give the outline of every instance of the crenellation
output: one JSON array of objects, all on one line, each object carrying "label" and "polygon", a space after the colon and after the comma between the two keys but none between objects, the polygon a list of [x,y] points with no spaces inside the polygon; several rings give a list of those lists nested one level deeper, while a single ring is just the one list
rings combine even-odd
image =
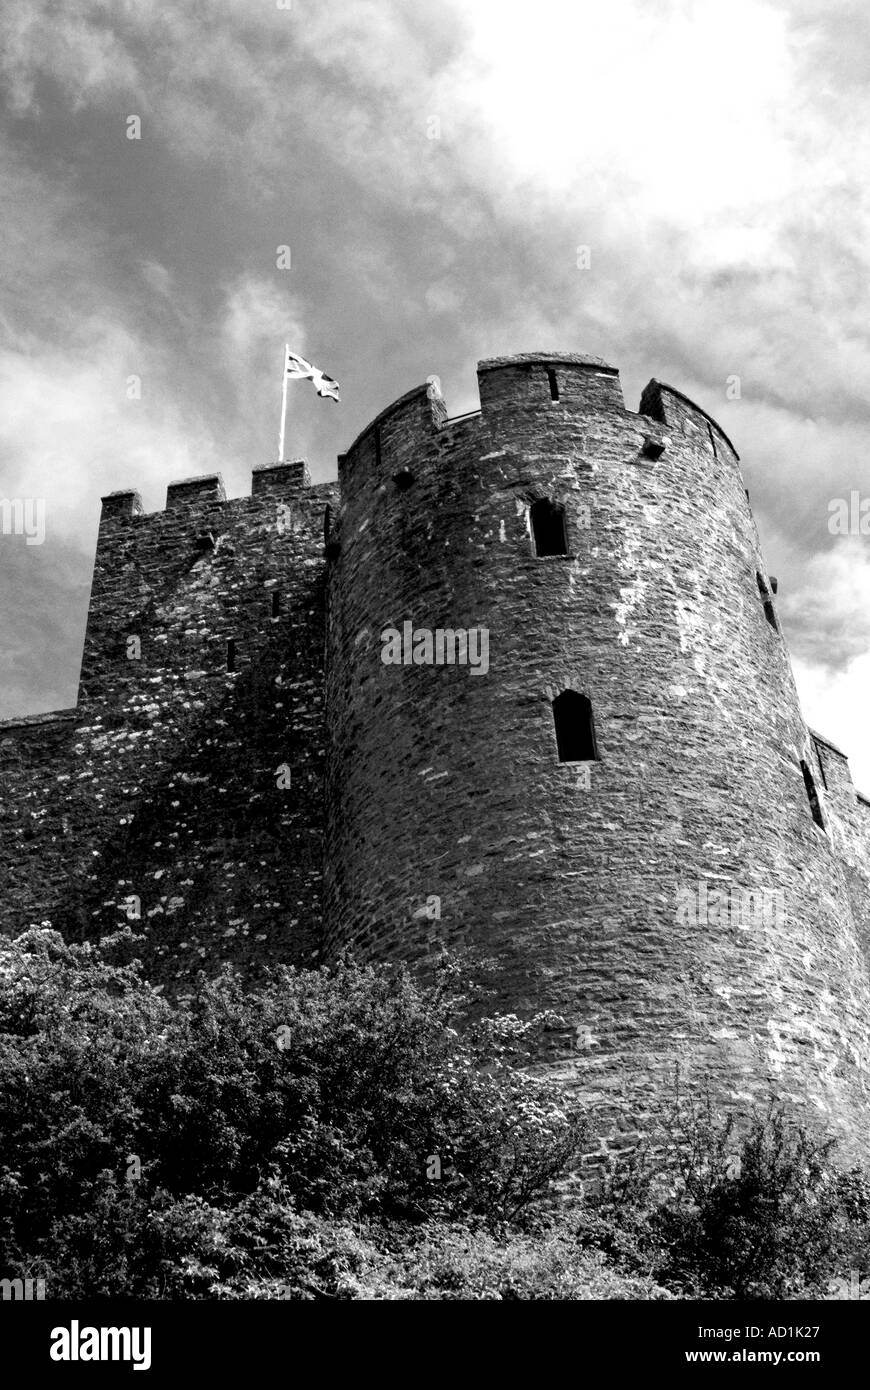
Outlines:
[{"label": "crenellation", "polygon": [[256,466],[252,471],[252,481],[251,496],[259,496],[265,493],[275,493],[280,494],[310,487],[311,479],[306,460],[299,460],[273,463]]},{"label": "crenellation", "polygon": [[[491,412],[536,407],[546,411],[554,418],[558,410],[586,411],[597,414],[610,411],[625,414],[625,406],[618,371],[598,359],[562,354],[526,354],[516,358],[487,360],[478,365],[478,379],[482,413],[486,415]],[[553,398],[550,372],[554,380],[558,398]]]},{"label": "crenellation", "polygon": [[223,481],[219,474],[213,474],[193,477],[171,483],[167,486],[166,505],[167,509],[185,506],[189,504],[224,502],[226,497]]},{"label": "crenellation", "polygon": [[644,387],[639,408],[640,412],[669,427],[698,435],[705,441],[709,441],[709,447],[713,456],[717,457],[716,445],[711,432],[725,445],[735,463],[739,463],[739,456],[728,436],[715,419],[676,388],[653,379]]},{"label": "crenellation", "polygon": [[143,513],[143,508],[141,496],[136,490],[118,490],[106,496],[101,499],[101,521],[112,521],[137,517]]}]

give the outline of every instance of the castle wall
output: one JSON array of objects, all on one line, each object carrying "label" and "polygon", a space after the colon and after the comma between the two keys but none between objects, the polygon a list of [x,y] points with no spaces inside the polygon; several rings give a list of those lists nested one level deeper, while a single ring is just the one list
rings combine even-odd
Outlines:
[{"label": "castle wall", "polygon": [[[363,959],[404,959],[428,969],[442,947],[466,947],[492,962],[493,1004],[522,1013],[552,1011],[542,1062],[597,1108],[610,1146],[625,1146],[669,1103],[675,1068],[743,1109],[775,1090],[839,1131],[854,1152],[868,1139],[870,803],[854,791],[844,754],[805,727],[736,453],[718,425],[676,389],[651,381],[636,413],[626,409],[617,371],[595,358],[530,354],[480,364],[480,411],[451,421],[435,385],[412,390],[379,415],[339,460],[339,485],[310,486],[303,463],[254,469],[251,497],[227,501],[216,475],[170,485],[165,512],[144,515],[133,491],[104,498],[77,708],[0,724],[0,928],[9,933],[46,919],[72,938],[95,938],[131,922],[149,973],[173,986],[229,963],[252,979],[264,963],[312,964],[348,946]],[[487,668],[414,659],[385,664],[384,632],[404,633],[487,632]],[[552,701],[568,689],[592,701],[596,757],[560,762]],[[539,555],[534,540],[533,507],[546,500],[564,509],[567,554]]]},{"label": "castle wall", "polygon": [[[720,428],[678,392],[651,382],[638,415],[625,409],[616,371],[593,359],[529,356],[480,364],[481,414],[452,423],[424,387],[396,402],[340,459],[341,509],[329,584],[328,679],[329,738],[325,904],[327,949],[350,943],[364,956],[423,960],[441,945],[468,945],[498,959],[496,999],[517,1011],[554,1010],[547,1060],[556,1073],[611,1115],[611,1143],[622,1144],[665,1102],[676,1064],[744,1107],[773,1088],[841,1129],[851,1144],[865,1139],[870,1010],[867,973],[835,834],[814,821],[801,767],[812,755],[735,452]],[[384,665],[382,633],[410,621],[418,629],[488,628],[489,674],[454,665]],[[599,759],[584,765],[558,762],[551,700],[568,687],[592,701]],[[565,505],[569,555],[537,557],[530,534],[529,506],[543,496]],[[716,910],[714,894],[742,903],[742,890],[755,890],[750,920]],[[555,371],[559,400],[552,400],[548,371]]]},{"label": "castle wall", "polygon": [[[252,497],[226,501],[218,478],[196,479],[169,487],[166,511],[143,516],[137,494],[123,493],[104,498],[77,708],[64,716],[17,771],[15,787],[6,768],[1,869],[13,886],[2,907],[5,931],[47,918],[70,937],[95,937],[129,921],[145,938],[140,950],[151,974],[175,982],[229,962],[248,974],[263,960],[313,964],[319,947],[322,863],[323,657],[324,600],[323,517],[334,488],[308,486],[303,464],[286,464],[254,470]],[[33,744],[33,730],[0,726],[0,744]],[[227,640],[235,641],[235,671],[227,670]],[[289,768],[289,786],[278,787],[277,768]]]},{"label": "castle wall", "polygon": [[71,826],[59,791],[68,777],[66,770],[72,761],[77,710],[72,710],[0,722],[0,911],[5,928],[15,930],[48,918],[50,904],[67,892],[67,869],[64,850]]},{"label": "castle wall", "polygon": [[846,755],[822,735],[811,731],[811,735],[833,843],[842,866],[853,917],[866,960],[870,961],[870,800],[855,790]]}]

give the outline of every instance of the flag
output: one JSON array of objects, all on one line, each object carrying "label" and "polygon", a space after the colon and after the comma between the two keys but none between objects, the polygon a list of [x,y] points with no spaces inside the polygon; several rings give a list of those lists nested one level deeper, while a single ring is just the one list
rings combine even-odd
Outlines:
[{"label": "flag", "polygon": [[328,397],[340,403],[339,383],[306,361],[301,357],[291,352],[288,347],[286,352],[285,373],[285,379],[310,379],[315,386],[318,395],[322,397]]}]

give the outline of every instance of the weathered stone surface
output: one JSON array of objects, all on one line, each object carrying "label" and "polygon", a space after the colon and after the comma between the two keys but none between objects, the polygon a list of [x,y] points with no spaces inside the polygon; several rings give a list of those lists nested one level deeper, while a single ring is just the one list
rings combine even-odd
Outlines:
[{"label": "weathered stone surface", "polygon": [[[866,963],[866,808],[841,763],[838,820],[829,806],[825,830],[813,821],[800,766],[816,749],[803,723],[783,638],[766,620],[757,580],[766,573],[735,452],[721,430],[678,392],[651,382],[640,415],[625,410],[616,371],[592,360],[530,356],[481,364],[481,415],[440,425],[422,391],[404,398],[340,460],[341,550],[330,578],[328,658],[329,755],[326,916],[328,948],[350,941],[366,955],[423,959],[435,940],[476,945],[500,958],[499,1001],[518,1010],[551,1007],[564,1022],[552,1030],[551,1065],[584,1094],[638,1124],[661,1104],[676,1064],[743,1105],[772,1085],[857,1140],[866,1137],[870,1012]],[[489,675],[454,666],[382,664],[380,633],[411,619],[415,628],[488,627]],[[678,891],[757,889],[785,910],[754,926],[679,921]],[[591,698],[600,760],[584,769],[557,761],[551,700],[567,687]],[[537,558],[528,529],[528,507],[541,496],[565,506],[569,555]],[[391,481],[401,468],[413,474],[413,486],[400,492]],[[430,895],[440,899],[440,921],[420,912]],[[644,451],[649,437],[666,444],[654,461]],[[547,369],[556,371],[559,400],[552,400]]]},{"label": "weathered stone surface", "polygon": [[[651,381],[637,414],[625,408],[616,369],[581,355],[527,354],[480,363],[481,411],[451,422],[437,389],[421,385],[381,412],[339,460],[339,486],[310,487],[302,461],[255,469],[251,498],[226,502],[217,476],[172,485],[167,511],[145,516],[133,491],[105,498],[77,709],[0,725],[0,818],[6,931],[46,918],[74,936],[96,936],[124,922],[127,899],[140,898],[148,968],[173,985],[228,961],[253,974],[264,959],[308,963],[350,944],[360,956],[427,962],[440,945],[469,945],[496,959],[497,1003],[522,1012],[548,1007],[556,1015],[542,1062],[608,1114],[609,1143],[625,1146],[666,1101],[675,1067],[743,1107],[773,1088],[841,1131],[855,1149],[867,1140],[870,1015],[868,892],[870,805],[855,793],[843,754],[804,724],[736,454],[719,426],[675,389]],[[487,629],[489,671],[458,665],[384,665],[382,634],[409,621],[414,629]],[[559,763],[551,701],[566,688],[590,697],[599,759],[585,764]],[[529,508],[544,497],[565,507],[567,555],[537,556]],[[736,910],[748,889],[772,909],[746,921]],[[813,817],[801,763],[815,780],[822,826]],[[734,911],[715,914],[717,892]]]},{"label": "weathered stone surface", "polygon": [[[324,606],[323,515],[335,487],[309,487],[303,463],[255,469],[252,497],[226,502],[216,476],[169,486],[167,511],[143,516],[135,493],[117,493],[106,499],[100,528],[77,709],[52,718],[0,724],[5,792],[1,811],[5,930],[46,919],[72,937],[96,937],[128,922],[145,936],[143,953],[150,971],[173,984],[228,961],[250,974],[263,959],[313,964],[319,949],[322,864],[323,656]],[[276,771],[286,763],[291,786],[279,789]],[[227,641],[235,642],[235,672],[227,671]]]}]

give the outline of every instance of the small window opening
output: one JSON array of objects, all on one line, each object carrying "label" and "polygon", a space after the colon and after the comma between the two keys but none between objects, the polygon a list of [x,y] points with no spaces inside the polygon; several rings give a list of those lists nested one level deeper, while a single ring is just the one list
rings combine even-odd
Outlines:
[{"label": "small window opening", "polygon": [[564,508],[548,499],[540,499],[532,504],[530,511],[530,518],[537,556],[562,555],[567,554],[567,541]]},{"label": "small window opening", "polygon": [[328,559],[334,560],[339,556],[341,548],[340,543],[336,540],[331,538],[331,533],[332,511],[331,506],[327,505],[324,512],[324,537],[325,553]]},{"label": "small window opening", "polygon": [[824,829],[824,821],[820,801],[812,773],[806,762],[801,761],[801,768],[813,818],[817,825]]},{"label": "small window opening", "polygon": [[644,437],[643,456],[653,460],[657,460],[664,454],[668,440],[646,435]]},{"label": "small window opening", "polygon": [[226,645],[226,668],[228,672],[235,672],[236,648],[235,639],[228,639]]},{"label": "small window opening", "polygon": [[414,480],[413,475],[407,467],[404,467],[393,475],[393,482],[400,491],[407,491],[412,485]]},{"label": "small window opening", "polygon": [[591,703],[587,696],[571,690],[565,690],[555,697],[552,703],[559,761],[564,762],[598,760]]},{"label": "small window opening", "polygon": [[769,589],[761,574],[757,572],[757,581],[759,592],[763,602],[765,616],[772,629],[779,634],[779,627]]},{"label": "small window opening", "polygon": [[547,369],[547,375],[551,399],[555,401],[559,401],[559,390],[557,376],[555,370],[551,369]]},{"label": "small window opening", "polygon": [[271,616],[273,620],[278,618],[280,615],[280,591],[276,590],[273,590],[271,596]]}]

